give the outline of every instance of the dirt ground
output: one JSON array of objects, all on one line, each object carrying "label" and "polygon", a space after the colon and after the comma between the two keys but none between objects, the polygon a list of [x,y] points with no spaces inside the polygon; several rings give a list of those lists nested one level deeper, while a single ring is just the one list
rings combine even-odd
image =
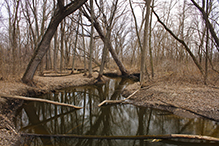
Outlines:
[{"label": "dirt ground", "polygon": [[192,118],[197,117],[202,117],[217,121],[219,121],[219,88],[216,86],[200,84],[188,83],[190,82],[172,80],[168,79],[172,76],[168,76],[168,78],[164,78],[160,80],[156,80],[148,83],[141,88],[140,86],[139,82],[128,86],[127,88],[123,90],[122,95],[126,97],[138,89],[142,88],[133,96],[130,98],[132,104],[136,105],[141,106],[151,107],[172,112],[177,115],[184,117]]},{"label": "dirt ground", "polygon": [[[163,78],[151,81],[141,87],[139,83],[136,83],[128,86],[122,93],[126,97],[138,89],[141,88],[136,94],[132,96],[130,102],[135,105],[151,107],[170,111],[177,115],[191,118],[198,117],[203,117],[211,119],[219,122],[219,88],[215,86],[208,86],[198,83],[193,83],[181,81],[171,80],[169,79],[173,76],[169,75]],[[0,81],[0,93],[15,95],[30,96],[34,96],[50,92],[51,91],[67,87],[74,86],[79,86],[83,85],[94,84],[96,78],[98,74],[94,73],[92,78],[88,78],[80,74],[58,77],[42,77],[36,76],[34,79],[35,87],[31,87],[24,84],[20,82],[14,82]],[[22,139],[18,131],[14,128],[13,121],[14,116],[17,108],[22,105],[22,101],[3,98],[0,98],[0,109],[1,107],[0,116],[0,145],[4,146],[15,145],[22,145]]]}]

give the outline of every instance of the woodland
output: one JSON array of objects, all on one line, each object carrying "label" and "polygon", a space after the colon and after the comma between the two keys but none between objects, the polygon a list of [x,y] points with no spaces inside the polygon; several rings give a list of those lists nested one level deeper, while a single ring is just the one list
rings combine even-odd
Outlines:
[{"label": "woodland", "polygon": [[[20,103],[18,99],[33,100],[32,98],[22,97],[17,95],[25,95],[29,96],[43,93],[46,88],[47,92],[63,87],[86,84],[91,80],[103,81],[105,78],[104,73],[110,73],[131,78],[138,77],[139,82],[130,87],[125,94],[126,99],[119,101],[105,101],[98,106],[101,106],[107,102],[123,102],[127,99],[132,99],[134,105],[160,108],[166,106],[163,110],[167,110],[171,107],[179,112],[189,111],[190,113],[213,120],[219,121],[219,102],[218,104],[219,75],[219,0],[213,0],[95,0],[1,0],[0,6],[0,97],[17,98],[15,101],[7,100],[5,105],[1,104],[0,121],[0,144],[5,145],[15,144],[20,138],[18,133],[13,127],[12,121],[16,110]],[[185,137],[193,139],[205,139],[219,142],[218,138],[214,139],[208,137],[204,137],[172,134],[159,137],[161,139]],[[59,104],[52,101],[37,99],[38,101]],[[52,78],[60,75],[62,78]],[[0,98],[1,102],[6,100]],[[82,107],[72,106],[76,108]],[[177,111],[172,110],[173,113]],[[107,137],[100,137],[104,139]]]},{"label": "woodland", "polygon": [[88,76],[92,76],[92,70],[94,67],[98,68],[99,78],[102,77],[104,68],[115,70],[123,75],[129,75],[132,73],[140,73],[140,79],[142,84],[147,80],[164,73],[177,73],[177,76],[195,78],[205,84],[217,84],[218,80],[219,42],[218,36],[219,2],[216,0],[204,0],[200,1],[190,0],[150,0],[144,1],[138,0],[134,1],[116,0],[107,1],[101,0],[82,1],[54,0],[5,0],[1,2],[0,25],[1,40],[0,43],[0,76],[1,80],[18,80],[31,85],[35,74],[42,75],[44,71],[49,70],[58,73],[62,73],[67,69],[73,72],[78,69],[83,69],[88,72]]}]

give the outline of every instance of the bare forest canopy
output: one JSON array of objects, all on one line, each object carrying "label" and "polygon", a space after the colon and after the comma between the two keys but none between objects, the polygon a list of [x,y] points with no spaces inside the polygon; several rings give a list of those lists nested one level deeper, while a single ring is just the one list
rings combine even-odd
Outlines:
[{"label": "bare forest canopy", "polygon": [[18,79],[22,78],[23,82],[27,83],[31,82],[36,71],[42,75],[44,70],[51,70],[62,74],[67,69],[71,69],[73,74],[76,69],[81,69],[88,70],[90,75],[92,75],[92,68],[97,66],[100,78],[103,74],[103,68],[107,68],[120,71],[124,75],[137,72],[141,73],[140,79],[143,83],[147,78],[151,78],[162,73],[177,73],[182,76],[186,76],[190,75],[202,79],[206,85],[208,81],[215,81],[215,76],[218,77],[219,69],[219,4],[218,0],[145,0],[76,0],[72,1],[68,0],[4,0],[0,2],[0,80],[14,79]]}]

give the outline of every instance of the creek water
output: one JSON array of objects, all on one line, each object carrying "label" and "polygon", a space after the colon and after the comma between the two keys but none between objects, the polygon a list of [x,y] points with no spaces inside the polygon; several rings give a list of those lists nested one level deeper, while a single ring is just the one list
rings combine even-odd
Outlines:
[{"label": "creek water", "polygon": [[[22,107],[18,110],[14,121],[17,129],[23,133],[46,134],[66,134],[87,135],[110,136],[125,136],[148,135],[179,134],[192,134],[205,135],[219,137],[219,123],[217,122],[201,118],[190,119],[177,116],[169,112],[150,108],[138,107],[128,104],[117,104],[98,107],[99,103],[106,99],[113,100],[124,99],[120,94],[122,90],[129,84],[134,83],[131,80],[122,78],[113,78],[103,85],[97,85],[78,87],[71,87],[41,96],[40,98],[48,99],[84,107],[79,110],[75,110],[71,108],[36,102],[25,102]],[[151,140],[100,140],[96,139],[58,138],[51,137],[47,138],[32,137],[25,140],[26,145],[31,146],[109,146],[180,146],[197,145],[201,146],[218,145],[213,143],[205,143],[201,141],[182,140],[178,141],[174,140],[165,140],[154,142]]]}]

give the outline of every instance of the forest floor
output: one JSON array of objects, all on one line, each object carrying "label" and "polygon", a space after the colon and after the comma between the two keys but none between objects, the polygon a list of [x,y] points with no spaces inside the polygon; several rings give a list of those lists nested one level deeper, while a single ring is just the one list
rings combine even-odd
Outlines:
[{"label": "forest floor", "polygon": [[135,105],[139,106],[150,107],[169,111],[179,116],[189,118],[202,117],[216,121],[219,121],[219,87],[214,85],[205,85],[196,81],[192,81],[193,79],[187,80],[175,77],[174,77],[175,76],[172,74],[165,76],[156,80],[150,81],[141,88],[139,82],[128,86],[127,88],[123,90],[122,95],[126,97],[133,93],[135,91],[140,88],[140,90],[130,98],[130,102]]},{"label": "forest floor", "polygon": [[[135,105],[142,106],[151,107],[170,111],[177,115],[190,118],[199,117],[203,117],[211,119],[219,122],[219,90],[218,86],[211,85],[207,86],[200,82],[192,79],[183,79],[177,78],[172,74],[168,74],[164,76],[150,81],[149,81],[144,86],[140,88],[140,84],[136,83],[128,86],[123,92],[122,94],[127,97],[128,96],[138,89],[141,88],[137,93],[131,97],[130,102]],[[24,84],[19,81],[16,82],[0,81],[0,93],[10,94],[11,95],[34,96],[50,92],[59,89],[72,86],[92,85],[96,82],[97,73],[93,73],[93,78],[88,78],[82,74],[76,74],[67,76],[55,77],[43,77],[37,76],[34,78],[34,82],[35,86],[31,87]],[[13,119],[19,106],[23,105],[21,100],[12,99],[0,98],[0,109],[1,107],[0,116],[0,145],[22,145],[22,139],[18,131],[14,128]]]}]

